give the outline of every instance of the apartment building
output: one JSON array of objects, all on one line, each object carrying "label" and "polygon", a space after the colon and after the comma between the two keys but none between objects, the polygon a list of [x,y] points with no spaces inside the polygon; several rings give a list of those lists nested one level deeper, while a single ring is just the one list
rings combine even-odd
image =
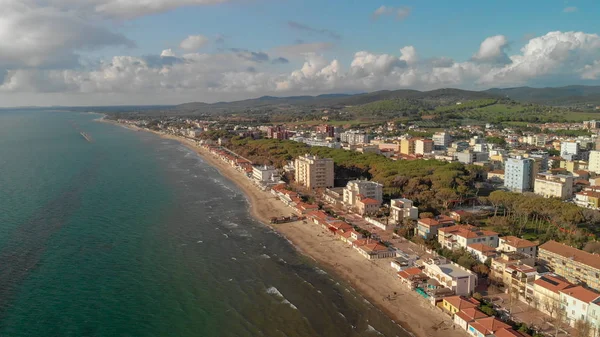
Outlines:
[{"label": "apartment building", "polygon": [[444,148],[448,147],[451,143],[452,139],[449,133],[447,132],[437,132],[433,135],[432,139],[433,137],[434,146],[442,148]]},{"label": "apartment building", "polygon": [[383,200],[383,185],[379,183],[373,181],[359,180],[349,181],[343,192],[343,200],[344,204],[350,207],[355,206],[357,202],[361,199],[368,198],[376,200],[381,204]]},{"label": "apartment building", "polygon": [[582,251],[572,247],[553,241],[548,241],[539,247],[538,255],[540,262],[553,270],[557,274],[563,277],[570,282],[575,283],[582,283],[595,290],[600,290],[600,256]]},{"label": "apartment building", "polygon": [[534,160],[532,159],[518,157],[516,158],[510,158],[505,161],[505,172],[504,183],[505,187],[514,192],[521,193],[527,191],[531,191],[533,188],[533,168]]},{"label": "apartment building", "polygon": [[452,290],[457,295],[461,295],[463,296],[472,294],[477,284],[477,275],[474,273],[454,263],[447,263],[443,260],[437,260],[432,259],[423,262],[424,266],[423,273],[429,277],[436,280],[442,287]]},{"label": "apartment building", "polygon": [[454,225],[455,222],[452,218],[444,216],[439,216],[436,218],[431,218],[419,219],[417,225],[417,235],[427,240],[433,238],[437,235],[440,228],[448,227]]},{"label": "apartment building", "polygon": [[340,141],[347,144],[351,145],[368,144],[369,142],[369,138],[367,134],[363,132],[355,131],[347,131],[340,134]]},{"label": "apartment building", "polygon": [[588,166],[588,170],[595,173],[600,174],[600,149],[592,151],[590,151],[589,155]]},{"label": "apartment building", "polygon": [[498,247],[499,240],[498,237],[498,233],[492,231],[482,230],[477,227],[468,225],[456,225],[438,229],[438,242],[444,247],[450,249],[467,248],[467,246],[474,244],[484,244],[494,248]]},{"label": "apartment building", "polygon": [[571,198],[573,195],[573,186],[574,178],[572,175],[560,174],[553,174],[549,172],[537,174],[534,185],[534,193],[549,198],[558,198],[563,200]]},{"label": "apartment building", "polygon": [[567,321],[573,328],[578,320],[586,321],[588,316],[588,310],[590,303],[600,300],[600,294],[582,286],[575,286],[559,291],[562,307],[565,312]]},{"label": "apartment building", "polygon": [[400,147],[400,153],[406,155],[413,155],[415,154],[416,146],[416,139],[414,138],[406,138],[401,140]]},{"label": "apartment building", "polygon": [[413,206],[412,200],[401,198],[399,199],[392,199],[390,202],[390,215],[395,223],[401,223],[405,219],[410,219],[414,220],[418,219],[418,208]]},{"label": "apartment building", "polygon": [[560,291],[574,286],[573,285],[560,276],[553,274],[546,274],[538,277],[533,283],[528,286],[527,291],[528,300],[532,303],[535,303],[535,307],[542,312],[551,316],[554,316],[557,310],[561,309],[561,298]]},{"label": "apartment building", "polygon": [[428,139],[417,139],[415,142],[415,154],[421,155],[430,154],[434,149],[434,143],[432,140]]},{"label": "apartment building", "polygon": [[294,162],[295,170],[295,179],[297,183],[310,189],[321,188],[332,188],[334,184],[334,161],[330,158],[320,158],[317,156],[309,155],[308,155],[298,157]]},{"label": "apartment building", "polygon": [[279,172],[275,167],[271,166],[253,166],[252,176],[255,181],[263,183],[270,182],[277,182],[279,179]]}]

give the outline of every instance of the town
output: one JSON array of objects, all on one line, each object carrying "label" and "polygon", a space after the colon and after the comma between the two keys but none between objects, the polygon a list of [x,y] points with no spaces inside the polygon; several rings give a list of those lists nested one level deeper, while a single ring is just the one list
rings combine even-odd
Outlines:
[{"label": "town", "polygon": [[[368,260],[389,260],[389,266],[397,275],[397,282],[422,296],[423,300],[450,316],[456,329],[464,329],[470,336],[600,336],[600,244],[596,240],[600,215],[600,121],[586,121],[582,123],[551,123],[505,127],[492,124],[458,126],[435,130],[394,122],[386,122],[364,128],[345,128],[324,122],[314,125],[248,125],[175,117],[158,119],[118,119],[120,123],[184,138],[192,141],[251,180],[259,190],[268,191],[290,208],[290,216],[271,218],[272,224],[302,221],[307,226],[318,226]],[[403,167],[422,172],[405,174],[391,165],[412,165]],[[377,161],[379,166],[361,161]]]}]

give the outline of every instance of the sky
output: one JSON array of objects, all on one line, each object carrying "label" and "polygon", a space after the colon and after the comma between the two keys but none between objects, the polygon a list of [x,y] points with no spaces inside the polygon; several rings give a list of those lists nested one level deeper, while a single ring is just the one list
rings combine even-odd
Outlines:
[{"label": "sky", "polygon": [[585,85],[600,85],[600,0],[458,0],[159,0],[0,0],[0,106],[113,105],[176,104],[195,101],[211,102],[244,99],[267,95],[282,96],[369,92],[378,90],[455,88],[482,90],[495,87]]}]

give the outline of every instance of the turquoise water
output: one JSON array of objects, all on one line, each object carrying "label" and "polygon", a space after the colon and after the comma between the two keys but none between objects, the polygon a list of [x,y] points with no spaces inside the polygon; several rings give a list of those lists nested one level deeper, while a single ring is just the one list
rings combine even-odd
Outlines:
[{"label": "turquoise water", "polygon": [[[268,228],[249,217],[246,198],[237,188],[195,154],[178,143],[143,132],[134,132],[114,125],[93,122],[99,115],[35,110],[29,111],[0,111],[0,336],[354,336],[406,336],[405,332],[348,287],[297,254],[286,241]],[[90,135],[94,142],[87,142],[79,133],[80,129]]]}]

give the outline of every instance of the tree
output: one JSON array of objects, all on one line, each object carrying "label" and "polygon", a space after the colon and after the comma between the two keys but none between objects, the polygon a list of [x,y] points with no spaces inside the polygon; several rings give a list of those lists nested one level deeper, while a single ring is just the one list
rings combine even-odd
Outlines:
[{"label": "tree", "polygon": [[564,308],[562,307],[560,302],[555,300],[550,299],[546,299],[546,301],[542,304],[551,317],[550,321],[555,329],[555,337],[558,337],[558,333],[566,322],[567,314]]},{"label": "tree", "polygon": [[591,241],[586,244],[583,250],[590,253],[600,254],[600,242],[598,241]]},{"label": "tree", "polygon": [[589,337],[592,329],[591,323],[584,319],[580,319],[575,322],[574,326],[575,330],[575,337]]}]

